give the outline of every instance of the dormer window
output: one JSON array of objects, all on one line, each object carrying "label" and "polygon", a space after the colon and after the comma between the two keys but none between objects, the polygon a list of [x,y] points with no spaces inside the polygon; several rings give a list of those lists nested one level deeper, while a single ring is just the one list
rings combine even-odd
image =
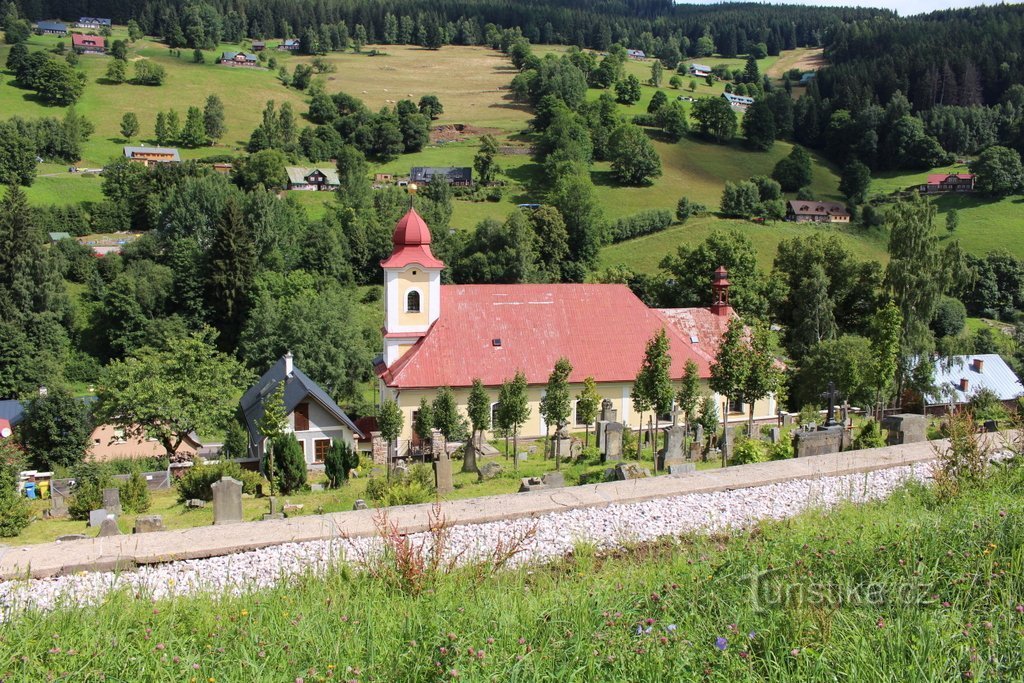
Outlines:
[{"label": "dormer window", "polygon": [[411,291],[407,294],[406,311],[419,313],[421,309],[420,293],[417,291]]}]

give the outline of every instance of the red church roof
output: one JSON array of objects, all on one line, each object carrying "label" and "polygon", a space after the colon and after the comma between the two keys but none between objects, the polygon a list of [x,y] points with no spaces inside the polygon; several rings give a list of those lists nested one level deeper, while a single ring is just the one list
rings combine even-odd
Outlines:
[{"label": "red church roof", "polygon": [[381,375],[389,386],[400,388],[431,388],[441,386],[469,386],[477,376],[488,386],[497,386],[522,369],[530,384],[545,384],[557,358],[565,355],[573,366],[570,382],[579,382],[591,375],[599,382],[632,382],[641,365],[647,341],[663,326],[669,337],[673,378],[681,377],[687,359],[695,360],[702,377],[708,377],[720,337],[733,311],[727,309],[719,316],[707,309],[650,309],[624,285],[584,284],[538,284],[534,285],[454,285],[441,287],[441,315],[426,335]]},{"label": "red church roof", "polygon": [[433,256],[429,246],[432,240],[428,226],[414,208],[410,208],[408,212],[399,220],[393,233],[393,251],[389,258],[381,263],[383,268],[396,267],[404,267],[412,263],[416,263],[424,267],[430,267],[439,268],[444,266],[443,262]]}]

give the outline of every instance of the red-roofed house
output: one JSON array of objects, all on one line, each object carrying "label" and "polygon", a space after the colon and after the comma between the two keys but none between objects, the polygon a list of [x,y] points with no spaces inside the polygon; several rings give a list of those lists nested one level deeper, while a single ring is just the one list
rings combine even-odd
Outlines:
[{"label": "red-roofed house", "polygon": [[941,173],[937,174],[929,174],[926,183],[919,187],[920,193],[929,194],[951,192],[970,192],[974,191],[976,178],[975,174],[969,173]]},{"label": "red-roofed house", "polygon": [[73,49],[80,54],[105,54],[105,40],[102,36],[73,33],[72,36]]},{"label": "red-roofed house", "polygon": [[[643,358],[647,341],[664,327],[670,343],[673,378],[681,378],[686,362],[693,359],[706,382],[724,329],[735,314],[727,301],[729,284],[724,268],[716,272],[713,284],[716,303],[708,308],[650,309],[626,285],[600,284],[440,285],[443,264],[430,250],[431,236],[428,226],[412,208],[395,226],[392,254],[381,263],[385,273],[384,352],[377,366],[382,399],[393,398],[406,415],[399,449],[403,449],[410,438],[414,412],[423,397],[432,399],[438,387],[451,386],[463,413],[473,379],[480,378],[496,402],[499,385],[523,370],[530,386],[531,417],[521,432],[525,436],[543,435],[546,430],[539,412],[539,403],[551,370],[559,357],[567,357],[574,367],[570,379],[572,396],[577,395],[585,378],[593,376],[603,398],[611,399],[621,421],[639,428],[638,415],[632,408],[630,390]],[[774,418],[776,411],[773,397],[754,406],[757,419]],[[743,413],[737,410],[735,420],[743,420]]]}]

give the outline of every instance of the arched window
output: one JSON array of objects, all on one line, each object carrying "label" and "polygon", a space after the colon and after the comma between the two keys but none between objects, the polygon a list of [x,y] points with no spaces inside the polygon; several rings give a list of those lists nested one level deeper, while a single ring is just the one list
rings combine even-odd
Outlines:
[{"label": "arched window", "polygon": [[409,292],[407,295],[407,303],[406,312],[420,312],[420,293],[414,290]]}]

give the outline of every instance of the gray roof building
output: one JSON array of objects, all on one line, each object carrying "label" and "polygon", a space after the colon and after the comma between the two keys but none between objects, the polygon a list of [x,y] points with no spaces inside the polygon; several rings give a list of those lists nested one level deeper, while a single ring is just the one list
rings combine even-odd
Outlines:
[{"label": "gray roof building", "polygon": [[458,185],[467,185],[472,183],[472,168],[468,167],[412,167],[410,174],[410,182],[419,183],[428,183],[432,180],[434,176],[441,176],[446,178],[451,184]]},{"label": "gray roof building", "polygon": [[926,401],[928,406],[966,404],[981,390],[988,390],[994,393],[1000,401],[1011,401],[1024,394],[1024,385],[999,354],[972,354],[934,359],[934,381],[936,392],[927,396]]}]

